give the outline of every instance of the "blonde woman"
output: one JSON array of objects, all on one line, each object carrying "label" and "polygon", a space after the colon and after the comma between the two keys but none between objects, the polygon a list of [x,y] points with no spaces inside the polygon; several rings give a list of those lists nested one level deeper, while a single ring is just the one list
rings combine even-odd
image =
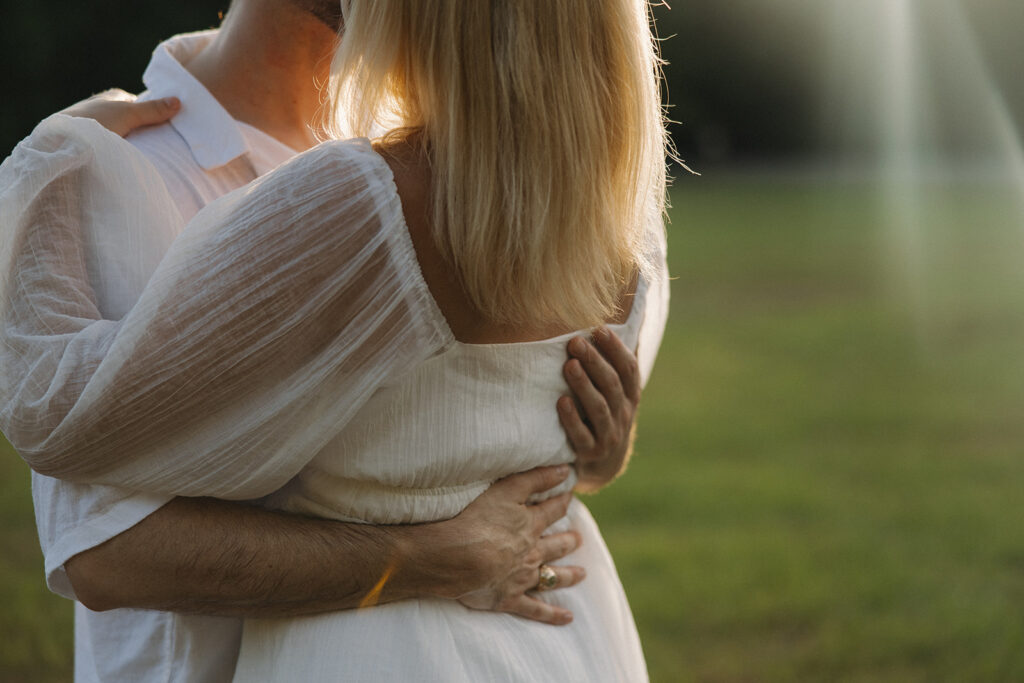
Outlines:
[{"label": "blonde woman", "polygon": [[[637,354],[646,379],[663,327],[667,294],[661,226],[665,147],[654,49],[644,0],[350,0],[343,2],[346,30],[335,59],[331,110],[361,113],[336,122],[345,135],[387,130],[380,138],[327,142],[200,212],[168,252],[139,301],[118,321],[106,319],[88,297],[86,256],[69,217],[127,234],[138,220],[165,221],[175,214],[146,160],[91,122],[59,117],[37,131],[27,148],[32,173],[10,173],[17,229],[0,250],[19,278],[2,285],[13,329],[45,330],[52,353],[24,369],[16,415],[5,416],[20,453],[40,472],[164,493],[264,499],[267,506],[305,514],[379,524],[429,521],[454,516],[496,479],[511,472],[573,461],[573,454],[550,408],[566,390],[557,378],[567,340],[579,330],[609,324]],[[471,611],[455,601],[412,600],[314,618],[247,621],[236,680],[633,681],[647,678],[639,642],[615,568],[585,507],[576,501],[556,528],[573,528],[583,536],[583,548],[568,560],[587,568],[588,579],[576,587],[540,595],[573,611],[575,623],[557,630],[502,614]],[[392,574],[408,569],[394,565],[381,575],[380,592]],[[25,303],[24,292],[43,293]]]}]

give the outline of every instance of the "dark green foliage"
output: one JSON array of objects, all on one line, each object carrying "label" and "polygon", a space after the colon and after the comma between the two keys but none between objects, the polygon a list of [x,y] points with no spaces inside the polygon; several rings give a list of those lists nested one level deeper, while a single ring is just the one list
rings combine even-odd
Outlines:
[{"label": "dark green foliage", "polygon": [[176,33],[210,28],[218,24],[218,12],[227,8],[228,0],[178,0],[174,2],[153,2],[117,0],[96,0],[89,2],[62,0],[40,3],[3,0],[0,12],[0,85],[4,103],[0,110],[0,156],[6,156],[19,139],[28,134],[40,119],[85,97],[111,87],[119,87],[132,92],[142,91],[141,76],[156,43]]},{"label": "dark green foliage", "polygon": [[[666,67],[671,118],[681,123],[670,127],[681,155],[700,169],[709,170],[722,164],[767,159],[814,156],[830,124],[822,118],[826,106],[822,100],[828,76],[830,2],[808,2],[801,0],[732,0],[728,3],[671,0],[671,9],[659,4],[655,11]],[[139,78],[155,43],[173,34],[215,26],[229,0],[185,0],[169,3],[111,0],[84,2],[57,0],[46,4],[0,0],[0,92],[4,93],[4,106],[0,108],[0,156],[4,156],[41,118],[95,92],[115,86],[134,91],[141,89]],[[1024,109],[1024,91],[1016,74],[1023,53],[1016,28],[1024,21],[1024,6],[1000,0],[977,0],[964,4],[996,80],[1019,120]]]}]

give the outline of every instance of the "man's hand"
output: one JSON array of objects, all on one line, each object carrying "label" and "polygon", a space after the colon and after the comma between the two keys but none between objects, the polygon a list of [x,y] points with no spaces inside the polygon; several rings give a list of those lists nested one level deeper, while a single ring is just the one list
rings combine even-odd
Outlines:
[{"label": "man's hand", "polygon": [[138,102],[135,96],[116,88],[99,94],[77,103],[59,113],[71,116],[94,119],[109,130],[123,137],[135,130],[142,127],[164,123],[174,117],[180,110],[180,102],[176,97],[150,100]]},{"label": "man's hand", "polygon": [[594,345],[581,337],[571,339],[568,346],[571,357],[564,367],[565,377],[576,398],[564,396],[558,400],[559,418],[577,455],[578,491],[593,492],[608,484],[623,471],[632,449],[633,426],[641,392],[637,358],[613,332],[602,326],[593,333]]},{"label": "man's hand", "polygon": [[[431,551],[418,564],[431,575],[440,587],[432,592],[457,599],[470,608],[506,612],[540,622],[561,625],[571,623],[572,613],[526,594],[537,587],[541,565],[559,560],[579,547],[581,540],[577,532],[565,532],[542,536],[545,529],[565,515],[572,496],[568,492],[534,505],[526,503],[530,496],[551,489],[564,481],[568,475],[568,466],[537,469],[507,477],[497,482],[454,519],[429,526],[434,540],[430,548],[421,548],[420,552]],[[574,585],[585,578],[584,568],[572,566],[552,566],[558,578],[557,589]],[[437,552],[439,548],[449,548],[443,555]]]}]

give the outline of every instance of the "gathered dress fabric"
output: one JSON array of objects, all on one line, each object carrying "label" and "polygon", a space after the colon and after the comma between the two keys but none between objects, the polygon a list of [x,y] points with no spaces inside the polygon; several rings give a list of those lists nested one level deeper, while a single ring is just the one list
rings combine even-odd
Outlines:
[{"label": "gathered dress fabric", "polygon": [[[143,225],[180,219],[158,175],[137,150],[91,121],[56,115],[42,124],[0,168],[0,317],[0,427],[21,455],[40,471],[71,479],[171,494],[243,499],[261,497],[268,507],[340,520],[384,525],[450,519],[502,475],[575,459],[557,420],[555,401],[568,391],[560,372],[569,335],[528,343],[473,345],[456,341],[422,277],[390,170],[366,139],[324,143],[200,211],[175,240],[137,301],[124,315],[99,309],[96,294],[138,276],[132,263],[100,283],[90,268],[90,250],[106,239],[131,239]],[[575,612],[573,624],[557,628],[502,614],[471,610],[454,601],[423,599],[305,618],[246,620],[236,675],[237,681],[644,681],[646,672],[636,630],[610,555],[584,505],[576,500],[551,531],[573,528],[583,536],[583,546],[563,562],[585,566],[588,578],[577,586],[538,595]],[[650,216],[649,263],[624,324],[612,327],[637,354],[646,381],[664,328],[668,295],[661,216]]]}]

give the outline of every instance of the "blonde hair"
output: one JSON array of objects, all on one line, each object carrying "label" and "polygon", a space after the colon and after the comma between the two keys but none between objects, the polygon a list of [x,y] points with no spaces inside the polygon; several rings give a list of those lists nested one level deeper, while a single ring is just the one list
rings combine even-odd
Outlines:
[{"label": "blonde hair", "polygon": [[660,219],[665,194],[666,138],[660,99],[660,68],[647,0],[343,0],[344,32],[332,67],[331,110],[342,127],[331,129],[337,135],[370,137],[373,131],[387,130],[384,140],[420,141],[432,168],[432,228],[436,246],[458,274],[466,295],[485,317],[500,323],[585,327],[614,317],[625,287],[646,265],[643,258],[649,220]]}]

